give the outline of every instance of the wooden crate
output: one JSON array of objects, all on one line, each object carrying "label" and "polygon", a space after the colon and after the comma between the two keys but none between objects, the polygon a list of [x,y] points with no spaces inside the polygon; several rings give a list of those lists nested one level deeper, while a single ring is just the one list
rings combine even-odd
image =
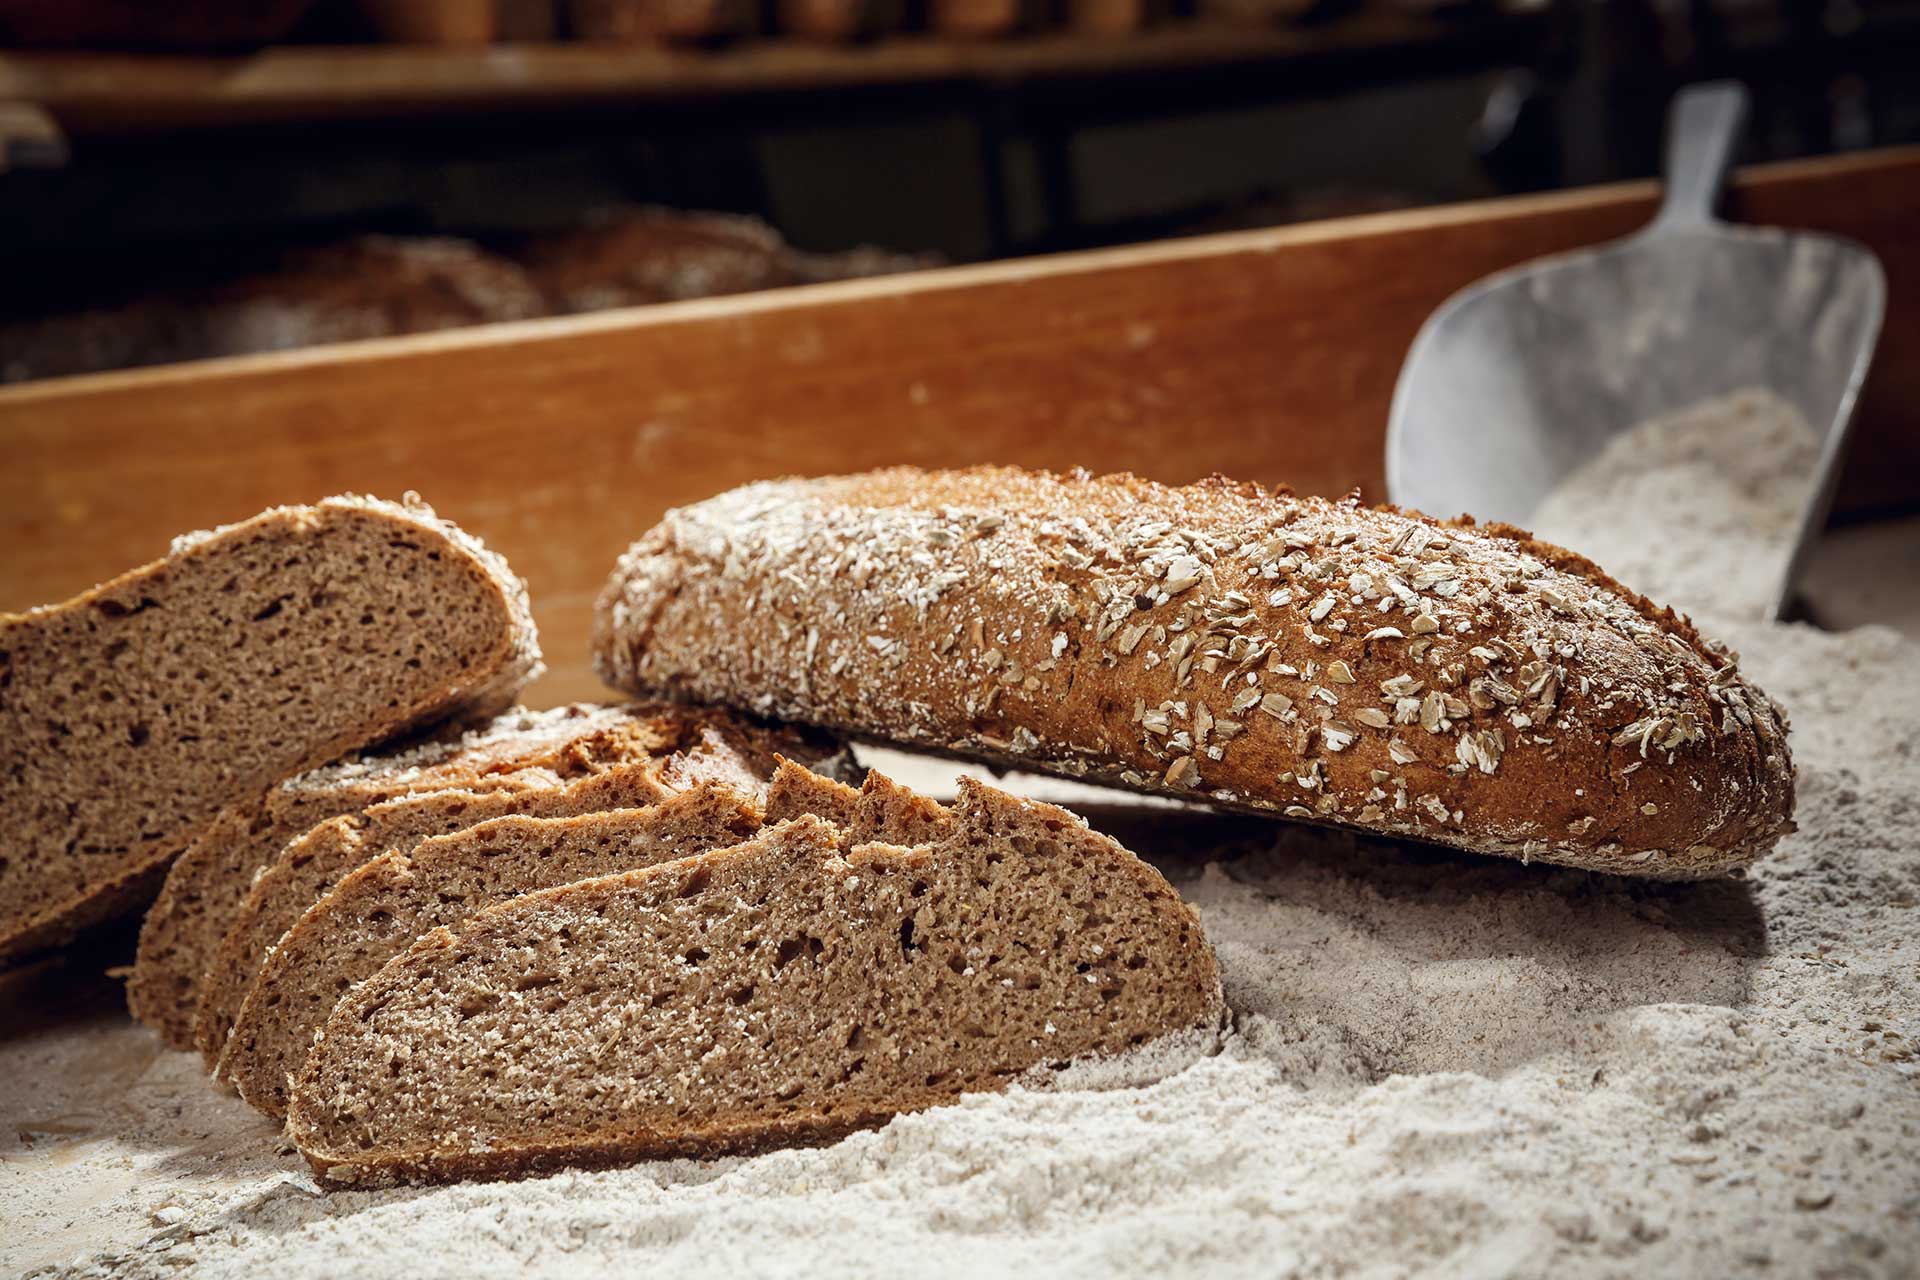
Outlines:
[{"label": "wooden crate", "polygon": [[[1391,388],[1408,344],[1425,316],[1452,291],[1502,266],[1626,233],[1652,213],[1654,187],[1630,184],[738,297],[26,385],[0,391],[0,609],[58,600],[159,553],[170,535],[333,492],[418,492],[505,553],[530,582],[551,672],[531,693],[540,704],[597,693],[585,654],[592,602],[617,553],[666,509],[752,478],[910,463],[938,466],[994,461],[1057,468],[1127,469],[1177,483],[1216,471],[1333,495],[1356,486],[1381,495],[1382,442]],[[1740,175],[1732,206],[1746,220],[1849,234],[1877,249],[1888,271],[1892,301],[1841,502],[1854,509],[1920,500],[1920,148],[1772,166]]]}]

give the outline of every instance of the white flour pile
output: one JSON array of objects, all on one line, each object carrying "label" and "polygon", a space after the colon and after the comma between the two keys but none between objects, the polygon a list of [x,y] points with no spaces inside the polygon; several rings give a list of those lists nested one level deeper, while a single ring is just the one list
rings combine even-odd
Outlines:
[{"label": "white flour pile", "polygon": [[[1400,847],[1304,829],[1134,810],[1128,834],[1158,825],[1149,847],[1189,849],[1164,865],[1205,915],[1237,1026],[1212,1055],[1187,1045],[1150,1061],[1073,1071],[1058,1090],[982,1096],[823,1148],[707,1163],[674,1162],[521,1183],[326,1195],[241,1105],[210,1093],[188,1055],[165,1054],[117,1015],[0,1042],[1,1266],[73,1261],[74,1273],[126,1276],[536,1275],[995,1275],[1643,1275],[1916,1276],[1920,1256],[1920,648],[1882,628],[1834,634],[1708,618],[1793,716],[1802,830],[1746,879],[1669,887]],[[1759,508],[1700,488],[1690,501],[1729,504],[1692,520],[1608,516],[1610,531],[1643,539],[1597,558],[1649,593],[1699,601],[1696,586],[1736,579],[1751,547],[1721,537]],[[1628,462],[1644,492],[1669,492],[1667,473]],[[1762,494],[1765,475],[1728,472],[1739,495]]]},{"label": "white flour pile", "polygon": [[1797,408],[1767,390],[1737,392],[1640,425],[1615,437],[1601,453],[1573,474],[1537,510],[1530,523],[1541,536],[1582,552],[1628,586],[1697,616],[1758,618],[1781,582],[1820,454],[1819,439]]}]

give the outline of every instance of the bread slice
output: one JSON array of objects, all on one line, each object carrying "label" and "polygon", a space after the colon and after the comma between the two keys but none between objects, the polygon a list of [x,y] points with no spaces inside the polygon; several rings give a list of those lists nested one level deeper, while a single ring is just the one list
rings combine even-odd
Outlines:
[{"label": "bread slice", "polygon": [[0,805],[11,829],[0,867],[0,958],[45,947],[150,895],[160,872],[230,804],[250,798],[280,779],[420,724],[479,708],[496,711],[541,668],[524,587],[500,557],[411,497],[407,505],[339,496],[313,506],[276,508],[237,525],[176,539],[168,555],[59,605],[0,617]]},{"label": "bread slice", "polygon": [[[195,1042],[210,1069],[214,1069],[240,1007],[268,952],[307,909],[326,896],[344,875],[388,851],[409,852],[424,839],[468,828],[493,818],[518,814],[551,817],[648,806],[672,794],[658,776],[659,762],[646,757],[570,783],[544,768],[505,775],[530,785],[487,792],[448,790],[405,797],[327,821],[292,841],[257,878],[202,976],[200,1002],[195,1023]],[[761,783],[742,762],[733,781],[747,794]]]},{"label": "bread slice", "polygon": [[1210,803],[1529,859],[1670,879],[1718,874],[1752,861],[1792,828],[1793,771],[1782,710],[1740,674],[1735,656],[1578,556],[1506,526],[1437,521],[1410,512],[1293,496],[1218,479],[1174,489],[1126,476],[1053,475],[1002,468],[937,473],[905,468],[854,476],[755,484],[673,512],[621,558],[596,611],[596,666],[610,685],[640,695],[736,706],[861,737]]},{"label": "bread slice", "polygon": [[1035,1065],[1121,1051],[1188,1028],[1214,1028],[1223,1010],[1217,971],[1195,915],[1157,872],[1062,809],[1017,799],[964,781],[950,837],[917,850],[876,843],[843,850],[840,830],[819,817],[799,816],[733,848],[523,896],[426,935],[338,1004],[298,1077],[288,1118],[291,1138],[327,1182],[507,1175],[668,1155],[701,1155],[822,1139],[1007,1083]]},{"label": "bread slice", "polygon": [[[769,762],[785,760],[773,748],[783,744],[825,768],[831,743],[818,744],[720,713],[705,721],[672,711],[641,728],[629,718],[616,721],[612,732],[568,743],[564,766],[607,770],[573,782],[542,766],[492,778],[487,796],[465,791],[431,792],[398,800],[322,824],[284,847],[273,863],[260,872],[203,974],[194,1041],[213,1070],[241,1005],[271,946],[347,872],[389,849],[409,850],[418,840],[505,815],[561,816],[648,805],[675,793],[717,782],[756,797],[766,791]],[[674,749],[664,756],[657,753],[670,742]]]},{"label": "bread slice", "polygon": [[524,788],[526,769],[546,769],[563,781],[584,777],[613,766],[651,757],[674,769],[669,786],[689,785],[706,771],[738,780],[742,764],[754,776],[769,776],[779,751],[826,766],[838,746],[820,737],[766,726],[727,712],[638,706],[604,707],[581,704],[540,713],[517,712],[468,733],[308,772],[230,809],[175,863],[144,924],[128,995],[132,1012],[175,1048],[193,1048],[202,977],[258,875],[294,839],[324,821],[398,797],[450,788],[490,790]]},{"label": "bread slice", "polygon": [[[663,822],[689,807],[684,800],[661,811],[596,812],[592,793],[581,791],[578,822],[532,822],[558,809],[554,798],[536,797],[527,822],[463,823],[460,837],[418,840],[367,860],[293,921],[250,981],[214,1073],[271,1116],[284,1115],[287,1078],[297,1069],[317,1029],[345,990],[372,973],[426,929],[461,919],[480,903],[677,855],[656,836]],[[834,819],[848,841],[882,840],[902,844],[945,836],[953,821],[947,809],[872,772],[859,791],[781,757],[766,791],[766,806],[752,824],[810,814]],[[724,797],[741,790],[727,778],[702,785]],[[500,855],[503,842],[524,850],[519,858]],[[613,789],[601,784],[597,797],[616,800]],[[517,795],[488,801],[494,805],[525,801]],[[433,796],[409,802],[430,809]]]},{"label": "bread slice", "polygon": [[345,876],[331,894],[308,910],[271,951],[236,1018],[216,1073],[248,1102],[270,1115],[284,1115],[287,1085],[334,1005],[354,984],[376,972],[421,934],[513,895],[736,843],[759,829],[764,812],[759,801],[717,782],[669,798],[649,807],[565,818],[504,817],[421,842],[409,852],[388,852]]}]

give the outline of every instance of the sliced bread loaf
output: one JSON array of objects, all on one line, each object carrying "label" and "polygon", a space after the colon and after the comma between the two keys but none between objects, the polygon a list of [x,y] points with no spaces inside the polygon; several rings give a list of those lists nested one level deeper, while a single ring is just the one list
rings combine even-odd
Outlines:
[{"label": "sliced bread loaf", "polygon": [[[195,1024],[195,1041],[210,1069],[215,1066],[231,1025],[268,952],[305,911],[327,895],[344,875],[387,851],[409,852],[425,838],[462,830],[493,818],[518,814],[551,817],[648,806],[672,794],[658,777],[658,761],[643,758],[570,783],[544,768],[504,776],[531,780],[534,785],[489,791],[449,790],[405,797],[370,807],[363,813],[333,818],[292,841],[257,878],[202,976],[200,1002]],[[749,794],[758,781],[741,762],[737,784]]]},{"label": "sliced bread loaf", "polygon": [[565,783],[615,766],[653,758],[663,765],[662,781],[676,788],[708,776],[738,781],[769,776],[781,751],[826,766],[839,748],[826,739],[764,725],[727,712],[674,708],[575,705],[546,712],[509,714],[464,735],[431,741],[390,755],[373,756],[308,772],[224,813],[174,865],[143,927],[128,998],[133,1012],[176,1048],[192,1047],[203,976],[259,873],[294,839],[322,822],[397,797],[451,788],[471,790],[524,789],[533,770],[546,770]]},{"label": "sliced bread loaf", "polygon": [[609,684],[638,695],[734,706],[863,737],[1206,802],[1530,859],[1668,879],[1720,874],[1764,854],[1792,826],[1793,772],[1782,710],[1741,674],[1735,655],[1580,557],[1510,527],[1453,522],[1214,480],[1174,489],[1126,476],[1051,475],[1001,467],[942,473],[903,468],[862,475],[754,484],[672,512],[622,557],[598,605],[595,663]]},{"label": "sliced bread loaf", "polygon": [[271,862],[288,842],[321,822],[397,796],[446,788],[517,789],[528,784],[522,770],[543,767],[567,778],[589,772],[604,755],[625,760],[633,750],[647,756],[648,712],[577,704],[542,713],[512,712],[462,733],[437,736],[387,754],[370,755],[298,775],[223,811],[173,865],[143,925],[127,996],[134,1016],[156,1029],[172,1048],[191,1048],[200,992],[200,979],[259,870]]},{"label": "sliced bread loaf", "polygon": [[0,958],[50,945],[150,894],[160,874],[228,805],[249,800],[278,780],[421,724],[477,709],[498,710],[540,666],[524,587],[501,558],[412,498],[406,505],[341,496],[309,507],[274,508],[246,522],[176,540],[167,556],[59,605],[0,617],[0,806],[11,826],[6,855],[0,858]]},{"label": "sliced bread loaf", "polygon": [[288,1077],[297,1070],[321,1025],[342,995],[432,928],[456,922],[476,910],[521,893],[734,844],[758,830],[764,812],[759,801],[716,782],[671,797],[650,807],[564,818],[505,817],[420,842],[411,851],[386,853],[343,877],[332,893],[304,913],[270,953],[237,1016],[217,1071],[246,1101],[272,1116],[284,1115]]},{"label": "sliced bread loaf", "polygon": [[1023,801],[964,781],[951,836],[918,850],[874,843],[844,851],[841,831],[823,819],[802,815],[733,848],[523,896],[426,935],[337,1005],[296,1081],[288,1121],[293,1141],[328,1182],[500,1175],[665,1155],[704,1154],[827,1138],[974,1091],[999,1089],[1034,1065],[1121,1051],[1173,1032],[1216,1026],[1222,1007],[1217,971],[1195,915],[1157,872],[1062,809]]}]

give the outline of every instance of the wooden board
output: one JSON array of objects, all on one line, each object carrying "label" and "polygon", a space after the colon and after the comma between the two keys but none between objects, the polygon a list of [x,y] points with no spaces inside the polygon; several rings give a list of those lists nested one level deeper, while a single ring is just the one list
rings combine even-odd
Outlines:
[{"label": "wooden board", "polygon": [[[552,672],[534,691],[541,703],[595,693],[585,653],[592,600],[618,552],[666,508],[753,478],[911,463],[934,466],[996,461],[1057,468],[1128,469],[1176,483],[1217,471],[1324,493],[1381,489],[1382,443],[1391,385],[1421,320],[1452,291],[1491,271],[1538,255],[1621,235],[1651,214],[1653,187],[1634,184],[729,298],[0,389],[0,609],[60,599],[161,552],[169,535],[333,491],[418,492],[503,551],[530,581]],[[1780,166],[1741,175],[1735,208],[1751,220],[1844,232],[1877,248],[1887,268],[1893,299],[1843,501],[1855,507],[1920,499],[1920,148]]]},{"label": "wooden board", "polygon": [[890,37],[853,47],[800,39],[758,40],[719,50],[589,42],[468,49],[421,46],[285,46],[240,56],[143,55],[90,52],[0,52],[0,98],[44,105],[68,132],[128,132],[269,122],[711,98],[738,95],[943,83],[1004,84],[1030,81],[1424,53],[1473,61],[1543,37],[1551,25],[1540,16],[1506,15],[1491,22],[1457,21],[1372,9],[1328,25],[1255,29],[1206,21],[1172,24],[1118,38],[1072,31],[1041,33],[1001,42],[923,35]]}]

